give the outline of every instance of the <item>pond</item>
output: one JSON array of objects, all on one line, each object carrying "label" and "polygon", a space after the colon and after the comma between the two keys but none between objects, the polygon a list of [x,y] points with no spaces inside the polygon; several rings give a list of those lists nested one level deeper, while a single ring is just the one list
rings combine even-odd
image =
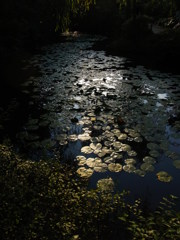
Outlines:
[{"label": "pond", "polygon": [[[150,204],[154,205],[164,196],[172,194],[180,197],[180,117],[179,106],[180,102],[179,75],[152,70],[140,65],[136,65],[129,60],[123,57],[107,55],[104,51],[96,51],[92,49],[92,44],[102,37],[80,35],[82,36],[70,37],[67,41],[46,46],[41,53],[34,55],[28,62],[24,71],[36,66],[42,74],[30,76],[21,86],[21,92],[26,99],[27,104],[23,105],[23,99],[14,97],[10,102],[8,106],[0,108],[1,121],[0,130],[4,136],[10,136],[17,151],[23,152],[32,159],[37,160],[55,156],[61,161],[76,166],[78,175],[89,179],[89,188],[95,188],[99,180],[108,179],[113,182],[118,190],[130,190],[135,197],[141,197]],[[15,120],[11,115],[11,111],[16,113]],[[10,123],[15,130],[12,135]],[[7,115],[11,120],[6,124]]]}]

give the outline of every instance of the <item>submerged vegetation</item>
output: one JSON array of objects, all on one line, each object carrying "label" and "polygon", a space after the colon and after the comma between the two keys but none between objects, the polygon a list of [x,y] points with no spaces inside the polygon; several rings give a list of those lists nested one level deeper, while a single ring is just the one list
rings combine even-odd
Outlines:
[{"label": "submerged vegetation", "polygon": [[97,185],[97,189],[91,190],[87,190],[87,181],[80,179],[76,176],[74,171],[67,166],[62,164],[56,159],[49,161],[42,161],[36,162],[24,159],[13,152],[12,148],[4,145],[0,145],[0,162],[1,166],[0,171],[0,208],[1,240],[7,240],[14,239],[18,240],[23,239],[29,240],[34,239],[42,240],[71,239],[121,239],[119,238],[128,239],[179,239],[180,235],[180,213],[175,211],[176,203],[175,205],[176,197],[172,196],[163,199],[156,211],[151,211],[143,206],[143,203],[138,199],[133,203],[126,202],[127,192],[113,194],[114,183],[111,178],[99,181]]}]

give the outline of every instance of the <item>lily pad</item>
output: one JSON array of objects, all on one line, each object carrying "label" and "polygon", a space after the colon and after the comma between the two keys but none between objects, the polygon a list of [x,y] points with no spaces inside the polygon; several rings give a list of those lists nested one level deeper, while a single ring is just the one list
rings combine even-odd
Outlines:
[{"label": "lily pad", "polygon": [[97,183],[97,187],[100,191],[107,192],[112,192],[114,189],[114,183],[112,179],[113,178],[108,178],[106,179],[100,179]]},{"label": "lily pad", "polygon": [[127,144],[121,144],[121,149],[120,147],[121,151],[127,152],[131,150],[131,146]]},{"label": "lily pad", "polygon": [[59,141],[59,145],[63,146],[68,144],[69,143],[65,140],[63,139]]},{"label": "lily pad", "polygon": [[118,163],[110,163],[108,166],[108,170],[112,172],[118,172],[122,171],[122,165]]},{"label": "lily pad", "polygon": [[74,142],[75,140],[76,142],[78,138],[77,135],[69,135],[68,140]]},{"label": "lily pad", "polygon": [[101,150],[102,146],[102,144],[100,143],[94,144],[96,143],[91,143],[90,146],[93,150]]},{"label": "lily pad", "polygon": [[96,162],[94,169],[94,171],[99,172],[106,172],[108,167],[107,168],[107,164],[105,163],[101,163],[97,164]]},{"label": "lily pad", "polygon": [[81,141],[87,141],[91,139],[91,136],[87,133],[82,134],[78,135],[78,139]]},{"label": "lily pad", "polygon": [[136,167],[134,165],[130,164],[126,165],[124,165],[123,168],[123,170],[129,173],[133,173],[136,169]]},{"label": "lily pad", "polygon": [[128,134],[130,137],[135,138],[139,138],[140,136],[140,134],[133,130],[130,130]]},{"label": "lily pad", "polygon": [[136,174],[142,177],[144,177],[146,173],[146,172],[140,169],[137,169],[133,172]]},{"label": "lily pad", "polygon": [[152,164],[156,163],[156,160],[150,156],[147,156],[143,158],[143,161],[146,163]]},{"label": "lily pad", "polygon": [[173,160],[178,160],[180,156],[178,156],[180,155],[174,152],[170,152],[168,155],[168,157],[172,159]]},{"label": "lily pad", "polygon": [[88,178],[91,177],[94,171],[93,170],[89,168],[90,169],[86,169],[85,167],[80,167],[77,171],[77,172],[80,176],[84,178]]},{"label": "lily pad", "polygon": [[122,145],[122,143],[118,141],[117,141],[113,143],[113,147],[116,149],[120,149]]},{"label": "lily pad", "polygon": [[136,160],[132,158],[128,159],[126,159],[125,162],[127,165],[131,164],[133,164],[131,165],[136,164]]},{"label": "lily pad", "polygon": [[159,145],[158,145],[155,143],[148,143],[147,146],[147,148],[151,150],[155,150],[159,149]]},{"label": "lily pad", "polygon": [[78,161],[78,166],[84,166],[86,163],[86,158],[85,160],[83,159],[82,159]]},{"label": "lily pad", "polygon": [[129,157],[133,157],[137,156],[137,153],[133,150],[129,150],[131,151],[127,151],[127,153]]},{"label": "lily pad", "polygon": [[101,137],[93,137],[89,140],[93,143],[96,143],[101,142],[102,138],[101,140]]},{"label": "lily pad", "polygon": [[143,139],[140,137],[136,137],[135,136],[134,141],[138,143],[143,142]]},{"label": "lily pad", "polygon": [[109,141],[105,141],[104,144],[105,146],[110,147],[112,144],[113,143]]},{"label": "lily pad", "polygon": [[100,150],[98,154],[97,153],[98,157],[100,157],[101,158],[105,156],[107,153],[106,151]]},{"label": "lily pad", "polygon": [[119,129],[114,129],[110,132],[113,132],[116,137],[119,137],[121,133]]},{"label": "lily pad", "polygon": [[116,160],[112,159],[114,158],[109,156],[105,158],[104,157],[104,162],[108,164],[111,163],[112,163]]},{"label": "lily pad", "polygon": [[118,160],[123,158],[123,155],[119,153],[115,152],[112,152],[111,157],[116,160]]},{"label": "lily pad", "polygon": [[153,157],[155,157],[155,158],[159,156],[161,154],[156,150],[152,150],[148,153]]},{"label": "lily pad", "polygon": [[118,140],[126,140],[127,138],[127,134],[122,134],[124,133],[120,134],[118,137]]},{"label": "lily pad", "polygon": [[95,158],[88,158],[85,163],[86,163],[87,166],[91,168],[94,168],[96,165]]},{"label": "lily pad", "polygon": [[153,165],[147,162],[144,163],[140,166],[141,170],[148,172],[149,170],[149,172],[153,172],[154,170],[154,169]]},{"label": "lily pad", "polygon": [[85,146],[81,148],[81,152],[87,154],[91,154],[93,152],[92,148],[89,147],[89,146]]},{"label": "lily pad", "polygon": [[178,169],[180,169],[180,160],[175,160],[174,162],[173,160],[173,165]]},{"label": "lily pad", "polygon": [[172,179],[172,175],[171,177],[167,172],[163,171],[161,171],[156,174],[159,181],[164,182],[171,182],[173,178]]},{"label": "lily pad", "polygon": [[77,161],[86,160],[86,157],[84,156],[78,156],[76,157]]},{"label": "lily pad", "polygon": [[110,148],[104,147],[103,146],[102,151],[106,152],[106,154],[110,154],[114,151]]}]

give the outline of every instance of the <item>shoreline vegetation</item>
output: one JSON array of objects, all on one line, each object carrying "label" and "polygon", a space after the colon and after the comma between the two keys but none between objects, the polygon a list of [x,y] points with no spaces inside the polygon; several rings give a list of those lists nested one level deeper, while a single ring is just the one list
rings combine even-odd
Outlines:
[{"label": "shoreline vegetation", "polygon": [[[0,145],[0,234],[2,240],[31,240],[35,239],[42,240],[89,240],[129,239],[133,240],[146,239],[169,240],[180,239],[180,212],[176,208],[177,197],[164,198],[155,211],[150,210],[138,199],[131,204],[126,201],[127,193],[114,193],[111,188],[104,190],[101,185],[96,189],[88,190],[86,180],[78,178],[72,168],[61,163],[59,159],[35,162],[18,155],[14,152],[12,147],[5,143]],[[165,0],[152,1],[144,0],[135,1],[127,0],[96,0],[96,5],[94,0],[70,1],[41,1],[17,1],[9,0],[8,3],[4,1],[1,5],[0,14],[0,31],[1,35],[0,44],[0,59],[1,69],[0,76],[1,80],[0,87],[1,100],[2,104],[10,97],[16,95],[18,91],[18,84],[26,77],[22,70],[23,62],[36,52],[40,51],[43,45],[52,43],[60,40],[60,35],[64,30],[86,32],[86,33],[106,35],[108,39],[94,45],[94,50],[104,50],[109,54],[119,55],[131,58],[143,65],[174,72],[179,74],[180,44],[180,0],[171,1]]]},{"label": "shoreline vegetation", "polygon": [[130,19],[122,25],[121,30],[121,34],[117,35],[117,34],[109,36],[105,41],[99,42],[94,45],[94,50],[105,50],[107,54],[128,57],[136,63],[144,65],[153,68],[161,70],[173,72],[178,74],[180,73],[178,59],[180,59],[180,28],[176,29],[166,28],[168,27],[162,27],[156,24],[151,23],[147,16],[139,16],[136,20]]},{"label": "shoreline vegetation", "polygon": [[88,190],[86,179],[79,178],[71,168],[55,159],[47,161],[42,160],[38,162],[23,159],[20,155],[15,154],[11,146],[0,145],[0,162],[1,166],[0,173],[0,183],[1,189],[0,200],[1,204],[0,208],[1,224],[1,239],[6,240],[14,239],[18,240],[23,239],[29,240],[34,239],[43,240],[58,239],[71,240],[76,239],[80,240],[91,239],[115,239],[164,239],[179,239],[180,235],[180,213],[176,211],[176,204],[177,198],[171,195],[167,198],[163,198],[157,209],[153,211],[144,206],[140,199],[136,199],[133,203],[128,203],[127,199],[128,193],[125,192],[113,194],[113,185],[110,178],[98,185],[97,189]]},{"label": "shoreline vegetation", "polygon": [[155,1],[144,1],[138,0],[134,1],[112,0],[96,0],[83,0],[80,5],[75,1],[69,1],[63,0],[60,4],[54,0],[50,6],[47,0],[43,3],[39,0],[37,4],[33,4],[28,1],[26,2],[14,3],[10,0],[10,9],[4,2],[0,11],[1,14],[0,25],[1,38],[0,43],[0,59],[2,79],[3,79],[8,67],[21,61],[21,59],[26,59],[34,53],[38,53],[44,45],[66,40],[60,35],[64,31],[78,31],[84,33],[106,35],[108,40],[95,44],[94,49],[99,50],[105,50],[108,54],[129,57],[134,61],[157,69],[179,73],[180,45],[180,6],[179,1],[175,0],[171,1],[163,0]]}]

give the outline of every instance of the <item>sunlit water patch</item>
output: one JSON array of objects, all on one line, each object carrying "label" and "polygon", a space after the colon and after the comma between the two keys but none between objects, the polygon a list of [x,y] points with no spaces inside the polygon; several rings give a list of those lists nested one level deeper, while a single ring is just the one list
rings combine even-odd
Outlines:
[{"label": "sunlit water patch", "polygon": [[[28,95],[29,115],[27,120],[16,134],[16,144],[30,156],[37,160],[48,157],[59,156],[59,160],[67,162],[77,167],[77,174],[84,178],[88,178],[90,187],[94,188],[97,184],[101,186],[103,182],[101,179],[110,179],[110,185],[119,189],[129,189],[137,196],[142,196],[148,200],[154,202],[164,195],[170,193],[180,196],[178,184],[180,180],[180,169],[179,165],[180,157],[180,118],[179,107],[180,99],[179,84],[180,76],[149,70],[142,66],[132,67],[130,62],[124,58],[113,56],[106,56],[104,52],[91,50],[92,45],[96,38],[82,36],[74,40],[45,47],[42,54],[36,55],[32,58],[29,64],[40,68],[41,76],[37,77],[33,76],[22,85],[22,92]],[[0,128],[4,128],[2,123]]]}]

